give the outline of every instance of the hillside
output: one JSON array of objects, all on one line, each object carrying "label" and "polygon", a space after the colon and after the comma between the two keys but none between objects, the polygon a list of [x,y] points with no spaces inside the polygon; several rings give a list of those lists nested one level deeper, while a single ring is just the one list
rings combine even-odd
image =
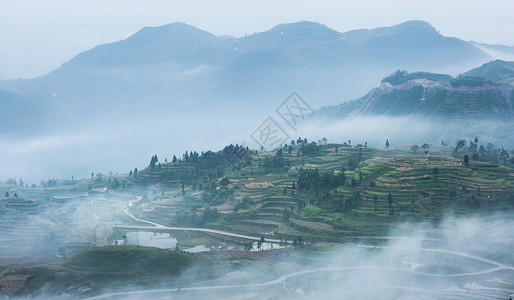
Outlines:
[{"label": "hillside", "polygon": [[[107,224],[138,224],[119,211],[119,207],[139,195],[139,199],[130,206],[129,212],[139,218],[167,226],[214,228],[251,235],[260,235],[265,232],[276,238],[295,239],[299,236],[307,240],[321,238],[341,241],[356,235],[365,238],[387,233],[392,226],[408,219],[415,221],[438,220],[450,212],[458,216],[511,209],[514,195],[513,159],[508,149],[496,149],[491,145],[463,141],[458,148],[426,145],[385,149],[375,149],[360,145],[312,143],[301,143],[262,153],[232,145],[219,152],[190,153],[181,160],[160,163],[155,157],[149,167],[118,175],[98,175],[93,178],[74,181],[51,180],[38,187],[27,188],[9,185],[0,186],[0,193],[17,193],[36,202],[10,198],[0,201],[3,217],[0,223],[5,233],[1,238],[0,258],[37,261],[45,257],[55,260],[55,254],[69,256],[92,245],[108,245],[121,238],[123,231],[114,230]],[[179,236],[179,248],[201,245],[198,241],[212,241],[212,237],[200,236]],[[31,239],[17,241],[20,231],[26,236],[41,240],[37,251],[31,248]],[[232,241],[229,245],[237,249],[241,248],[241,243]],[[468,166],[463,163],[463,155],[468,155],[470,159]],[[18,250],[14,254],[11,248],[16,245]]]},{"label": "hillside", "polygon": [[408,73],[404,71],[398,71],[382,80],[380,87],[372,89],[365,97],[337,106],[326,107],[319,110],[319,116],[323,117],[342,118],[350,116],[383,115],[394,116],[417,116],[429,119],[438,119],[460,121],[473,119],[478,120],[501,120],[512,121],[514,116],[512,105],[513,86],[507,82],[513,78],[514,74],[510,68],[511,62],[495,61],[467,72],[455,78],[448,75],[423,72]]},{"label": "hillside", "polygon": [[[212,263],[200,257],[178,251],[148,247],[130,246],[109,246],[105,247],[95,247],[81,252],[62,262],[50,265],[37,266],[25,265],[6,265],[0,266],[0,279],[0,292],[8,297],[31,297],[54,298],[59,294],[67,298],[83,297],[91,293],[96,294],[100,291],[108,291],[116,287],[127,289],[128,282],[149,288],[157,286],[165,281],[168,286],[180,286],[183,282],[196,280],[201,281],[208,279],[221,270],[213,268]],[[183,272],[194,267],[203,268],[203,273],[193,276]]]},{"label": "hillside", "polygon": [[0,131],[0,135],[4,135],[8,136],[13,135],[41,133],[41,131],[48,130],[54,130],[55,128],[52,123],[52,116],[59,115],[59,113],[51,104],[47,103],[40,98],[28,96],[23,96],[0,89],[0,105],[2,109],[0,111],[0,124],[2,124]]},{"label": "hillside", "polygon": [[464,73],[463,76],[479,76],[496,83],[500,83],[511,82],[514,77],[514,61],[508,61],[496,60],[485,64],[477,68],[471,70]]},{"label": "hillside", "polygon": [[[171,250],[147,247],[133,246],[106,246],[104,247],[95,247],[82,252],[75,255],[63,263],[63,265],[74,270],[105,273],[122,274],[131,277],[138,277],[146,275],[157,276],[176,276],[189,267],[196,263],[198,263],[203,260],[188,253],[183,253]],[[208,264],[204,260],[203,264]]]},{"label": "hillside", "polygon": [[[440,224],[449,215],[458,219],[481,215],[491,215],[512,210],[514,206],[514,161],[507,150],[481,145],[480,141],[459,141],[456,146],[415,145],[374,149],[361,144],[314,142],[300,139],[270,152],[260,152],[232,144],[219,151],[198,153],[194,150],[183,155],[184,159],[160,162],[155,154],[147,167],[117,175],[100,175],[80,180],[51,180],[34,187],[6,184],[0,185],[0,193],[7,196],[0,199],[0,226],[4,232],[0,237],[0,290],[8,296],[94,296],[102,292],[134,290],[134,285],[146,289],[167,287],[170,292],[180,292],[180,287],[212,285],[215,277],[222,286],[244,282],[242,266],[249,267],[258,282],[274,279],[313,262],[325,251],[331,251],[333,243],[361,242],[365,244],[381,246],[416,232],[418,241],[433,246],[446,242],[447,236],[441,228],[434,229],[430,224]],[[179,241],[174,248],[179,250],[203,246],[202,251],[210,250],[209,254],[195,254],[149,247],[113,245],[137,229],[122,224],[145,226],[142,220],[164,225],[144,230],[157,240],[173,235]],[[285,264],[277,263],[274,250],[260,251],[263,243],[248,241],[241,237],[195,232],[194,227],[214,229],[257,237],[280,248],[287,244],[299,247],[290,251]],[[486,246],[499,259],[512,257],[508,251],[497,254]],[[33,243],[37,234],[45,240],[34,249]],[[29,252],[41,256],[44,251],[46,261],[29,256]],[[27,198],[10,197],[15,192]],[[433,268],[438,268],[439,260],[435,257]],[[263,260],[263,265],[253,264],[253,260]],[[33,266],[19,265],[11,262],[23,262]],[[408,222],[412,226],[397,230]],[[164,226],[190,227],[181,229]],[[376,249],[370,249],[372,255],[376,255]]]},{"label": "hillside", "polygon": [[[274,152],[256,154],[252,151],[230,164],[227,155],[231,146],[222,152],[209,154],[173,163],[163,163],[132,174],[119,182],[119,187],[150,186],[152,191],[142,202],[133,209],[132,213],[165,225],[184,226],[212,227],[253,234],[272,231],[279,236],[290,238],[300,235],[304,238],[322,237],[339,240],[355,235],[368,236],[386,233],[392,225],[407,219],[418,221],[430,219],[440,220],[449,212],[462,216],[482,211],[494,211],[512,208],[514,192],[513,160],[498,154],[493,150],[478,151],[478,146],[459,150],[454,154],[458,159],[451,157],[452,149],[447,147],[424,145],[422,149],[406,147],[386,150],[368,148],[361,145],[354,147],[342,144],[303,144],[284,147]],[[476,159],[467,165],[462,163],[463,154],[468,154]],[[509,167],[496,164],[502,161]],[[393,200],[388,204],[389,193]]]}]

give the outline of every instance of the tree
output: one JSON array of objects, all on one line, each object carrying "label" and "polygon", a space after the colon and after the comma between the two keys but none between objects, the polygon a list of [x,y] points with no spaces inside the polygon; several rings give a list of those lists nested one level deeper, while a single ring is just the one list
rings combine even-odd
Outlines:
[{"label": "tree", "polygon": [[154,169],[158,161],[157,155],[153,155],[155,156],[152,156],[149,166],[149,167],[153,169],[153,167]]},{"label": "tree", "polygon": [[477,153],[473,153],[472,158],[472,160],[478,161],[479,159],[479,154]]},{"label": "tree", "polygon": [[464,156],[464,162],[465,166],[468,166],[469,164],[469,155],[467,154],[465,155]]},{"label": "tree", "polygon": [[418,152],[416,151],[420,148],[416,145],[413,145],[411,148],[412,153],[413,152]]},{"label": "tree", "polygon": [[456,146],[455,148],[455,152],[457,152],[461,149],[465,147],[466,143],[466,141],[462,139],[458,141]]},{"label": "tree", "polygon": [[13,197],[17,198],[18,196],[16,192],[15,192],[13,196]]},{"label": "tree", "polygon": [[5,192],[5,196],[6,198],[10,196],[9,193],[10,192]]},{"label": "tree", "polygon": [[390,147],[390,144],[387,138],[386,140],[385,147],[388,148]]},{"label": "tree", "polygon": [[377,211],[377,205],[378,199],[377,195],[374,195],[373,199],[374,203],[374,210]]},{"label": "tree", "polygon": [[173,157],[172,162],[175,163],[177,162],[177,158],[174,154]]},{"label": "tree", "polygon": [[259,241],[258,240],[257,246],[260,250],[261,249],[263,244],[265,241],[264,237],[262,235]]},{"label": "tree", "polygon": [[486,151],[483,145],[480,145],[478,152],[480,155],[484,155],[486,152]]},{"label": "tree", "polygon": [[387,199],[390,209],[392,207],[393,199],[392,195],[393,194],[389,193]]}]

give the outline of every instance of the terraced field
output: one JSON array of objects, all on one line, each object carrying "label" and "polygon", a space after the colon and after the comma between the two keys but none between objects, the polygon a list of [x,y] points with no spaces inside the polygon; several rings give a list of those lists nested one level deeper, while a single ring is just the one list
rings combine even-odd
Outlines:
[{"label": "terraced field", "polygon": [[[300,238],[307,241],[340,241],[359,238],[378,239],[388,236],[391,226],[409,220],[418,222],[430,220],[436,222],[447,214],[462,215],[473,213],[512,209],[514,194],[514,170],[494,163],[471,161],[466,167],[460,159],[451,158],[452,149],[444,146],[430,147],[424,151],[412,152],[409,145],[391,149],[375,149],[337,144],[319,144],[316,155],[302,155],[300,146],[296,145],[282,151],[283,165],[266,170],[266,165],[278,156],[278,151],[259,153],[252,151],[244,160],[232,161],[219,152],[193,160],[159,164],[142,169],[135,175],[97,175],[89,179],[60,181],[53,187],[22,188],[5,185],[0,187],[0,193],[16,192],[26,198],[0,198],[0,208],[6,213],[0,221],[3,230],[2,245],[9,245],[8,241],[23,235],[28,238],[19,240],[24,249],[33,249],[37,239],[52,245],[45,255],[58,256],[60,247],[68,246],[81,249],[90,245],[104,245],[110,243],[110,224],[131,222],[121,212],[129,200],[114,195],[119,193],[140,196],[142,200],[129,210],[137,217],[167,226],[200,226],[251,235],[286,239],[290,241]],[[329,191],[332,203],[326,205],[312,202],[316,191],[298,190],[299,171],[303,169],[317,169],[319,173],[345,174],[345,182]],[[201,224],[181,224],[175,215],[186,212],[200,219],[215,208],[217,215]],[[359,191],[359,204],[347,211],[338,208],[350,195]],[[89,227],[74,228],[70,233],[69,227],[77,217],[93,220]],[[312,211],[306,215],[304,207],[308,205]],[[214,198],[205,197],[210,192]]]},{"label": "terraced field", "polygon": [[[283,167],[266,172],[263,166],[277,155],[276,151],[250,155],[245,163],[234,163],[220,156],[211,159],[163,164],[154,168],[147,168],[139,172],[138,177],[129,176],[124,179],[131,185],[148,187],[148,201],[133,213],[139,216],[166,225],[176,212],[195,199],[200,199],[204,193],[200,185],[205,185],[205,178],[214,172],[218,178],[226,177],[229,181],[228,187],[232,194],[222,202],[212,205],[224,218],[206,226],[249,234],[269,236],[277,234],[291,240],[300,237],[316,240],[320,238],[335,239],[354,239],[360,237],[379,237],[387,234],[391,225],[409,220],[438,220],[449,213],[458,215],[509,208],[513,206],[514,182],[513,169],[492,163],[473,161],[466,167],[461,160],[451,158],[452,149],[444,146],[433,146],[424,151],[412,152],[409,145],[391,149],[375,149],[337,144],[320,144],[318,154],[311,156],[299,154],[300,146],[293,146],[291,151],[283,151],[283,159],[288,163]],[[318,169],[320,174],[326,173],[339,174],[344,170],[347,183],[332,191],[340,196],[337,201],[342,201],[354,191],[359,191],[361,199],[357,207],[348,212],[339,211],[324,207],[316,213],[308,216],[303,213],[303,206],[311,204],[310,194],[296,189],[299,171],[303,169]],[[204,207],[194,208],[197,215],[203,215]],[[246,206],[238,206],[245,199],[252,199]],[[390,193],[392,198],[391,205],[388,200]]]}]

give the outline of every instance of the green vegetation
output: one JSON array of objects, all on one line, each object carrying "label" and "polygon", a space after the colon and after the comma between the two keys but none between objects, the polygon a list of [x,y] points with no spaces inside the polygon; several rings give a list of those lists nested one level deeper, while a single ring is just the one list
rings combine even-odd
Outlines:
[{"label": "green vegetation", "polygon": [[482,86],[486,84],[493,84],[493,82],[482,77],[478,76],[460,76],[451,81],[451,85],[454,87],[459,87],[463,86],[472,87],[478,87]]},{"label": "green vegetation", "polygon": [[504,81],[514,77],[514,62],[508,62],[501,60],[494,60],[479,67],[471,70],[463,74],[463,76],[479,76],[496,83],[500,83]]},{"label": "green vegetation", "polygon": [[194,264],[199,263],[206,264],[208,263],[189,253],[185,253],[178,251],[150,247],[130,246],[107,246],[103,247],[94,247],[75,255],[63,263],[63,266],[78,271],[98,272],[107,273],[120,274],[139,277],[145,275],[159,276],[162,275],[178,275],[184,270]]},{"label": "green vegetation", "polygon": [[[128,281],[151,287],[156,278],[166,278],[170,286],[181,286],[188,277],[183,278],[184,270],[196,267],[202,270],[200,280],[207,280],[222,274],[235,265],[245,265],[253,256],[274,259],[271,252],[242,252],[249,258],[233,260],[228,259],[215,265],[197,255],[162,249],[133,246],[110,246],[90,248],[95,245],[109,245],[126,238],[126,232],[94,221],[91,227],[68,229],[67,217],[74,212],[65,203],[88,204],[88,209],[99,206],[97,212],[116,209],[132,200],[129,212],[139,218],[166,225],[206,227],[263,237],[255,245],[260,246],[271,238],[288,242],[304,251],[325,251],[303,244],[315,242],[341,242],[362,239],[376,243],[389,239],[391,227],[407,222],[440,222],[448,213],[457,216],[511,210],[514,206],[514,162],[508,149],[497,149],[491,144],[481,145],[477,137],[473,141],[459,140],[452,146],[432,146],[426,143],[419,147],[407,146],[375,149],[364,146],[350,146],[350,141],[341,144],[329,143],[324,139],[314,143],[300,138],[271,152],[258,152],[240,146],[228,145],[223,151],[199,153],[190,150],[175,162],[160,162],[155,154],[147,167],[124,175],[95,175],[72,184],[58,179],[54,187],[42,186],[31,188],[10,184],[0,185],[0,201],[1,225],[6,233],[13,221],[28,220],[46,225],[32,234],[41,235],[40,252],[54,259],[54,265],[36,269],[19,269],[0,278],[19,289],[9,290],[9,295],[24,295],[51,290],[53,295],[63,293],[71,286],[82,295],[89,293],[94,294],[111,285],[121,288]],[[248,251],[253,247],[252,243],[209,234],[178,231],[175,236],[179,242],[177,250],[223,242],[235,248]],[[426,272],[460,272],[464,271],[437,259],[434,263],[423,267]],[[107,216],[106,221],[140,224],[121,213]],[[32,218],[31,214],[48,207],[59,213],[49,217]],[[27,242],[19,252],[21,259],[34,245]],[[7,245],[14,235],[10,233],[0,237],[3,245]],[[56,263],[56,254],[63,257],[63,263]],[[430,233],[430,238],[438,238],[437,233]],[[307,259],[292,255],[291,259]],[[60,197],[67,194],[78,198]],[[95,216],[86,216],[89,222]],[[124,196],[130,194],[141,197]],[[4,246],[1,251],[9,250]]]},{"label": "green vegetation", "polygon": [[393,85],[399,85],[406,82],[410,80],[421,79],[425,79],[433,81],[443,81],[448,82],[453,78],[449,75],[443,74],[438,74],[426,72],[419,72],[409,73],[404,70],[397,70],[396,72],[387,77],[382,80],[382,82],[387,82]]}]

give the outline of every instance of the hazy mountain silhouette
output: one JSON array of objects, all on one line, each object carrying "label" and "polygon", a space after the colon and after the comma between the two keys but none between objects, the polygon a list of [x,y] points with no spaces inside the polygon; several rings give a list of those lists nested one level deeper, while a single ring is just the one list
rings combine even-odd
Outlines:
[{"label": "hazy mountain silhouette", "polygon": [[[267,31],[239,38],[215,35],[183,23],[174,23],[158,27],[145,27],[125,40],[98,46],[79,54],[49,74],[34,79],[0,81],[0,87],[12,94],[38,99],[46,106],[51,106],[53,112],[66,111],[66,123],[71,119],[79,126],[87,120],[102,118],[127,118],[195,109],[205,111],[231,109],[243,114],[253,114],[257,111],[271,111],[294,90],[298,91],[314,108],[356,98],[363,94],[382,78],[396,69],[436,71],[464,70],[463,66],[475,66],[488,60],[489,56],[470,43],[441,35],[428,23],[421,21],[410,21],[395,26],[366,30],[362,29],[341,33],[321,24],[303,21],[296,23],[278,25]],[[59,123],[63,116],[54,113],[52,121]],[[28,109],[27,102],[18,101],[19,109]],[[3,96],[1,104],[9,100]]]}]

